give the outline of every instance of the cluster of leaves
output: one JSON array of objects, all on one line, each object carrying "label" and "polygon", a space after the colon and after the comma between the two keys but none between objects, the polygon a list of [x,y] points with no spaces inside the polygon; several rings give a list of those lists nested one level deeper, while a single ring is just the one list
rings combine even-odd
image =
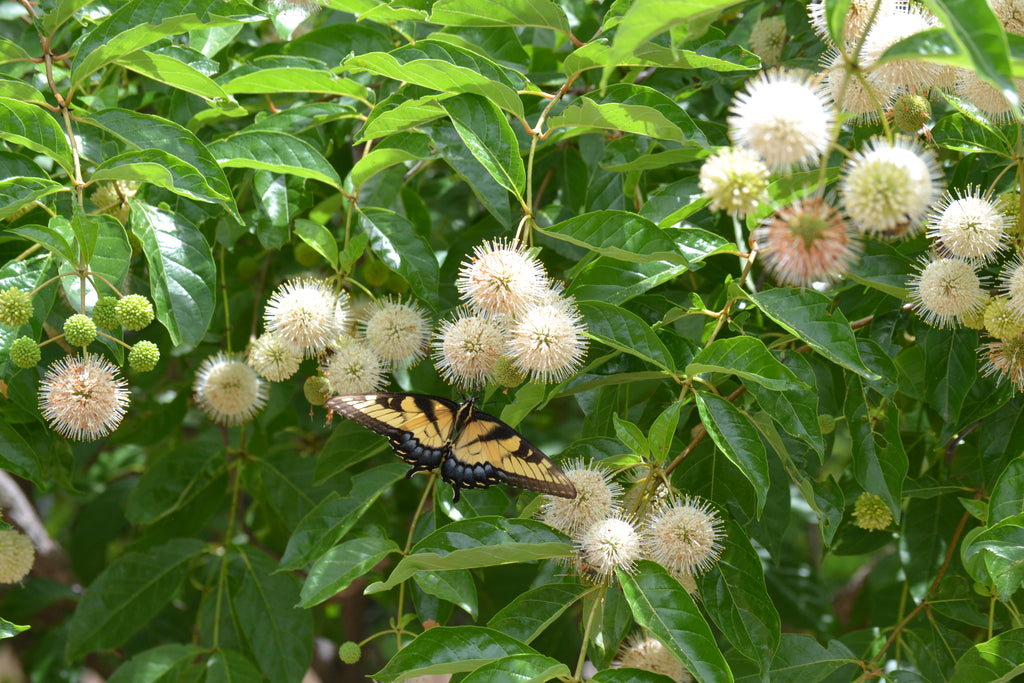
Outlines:
[{"label": "cluster of leaves", "polygon": [[[733,92],[761,66],[744,47],[761,13],[782,13],[790,36],[782,62],[814,69],[823,46],[808,26],[804,5],[656,0],[625,2],[331,0],[318,14],[255,7],[240,0],[139,0],[111,5],[78,1],[7,3],[25,15],[2,26],[0,92],[0,288],[38,289],[30,331],[0,328],[0,467],[31,485],[70,564],[38,571],[0,600],[2,635],[12,636],[32,677],[53,681],[87,664],[111,673],[110,680],[300,680],[313,657],[313,639],[368,641],[359,669],[385,681],[427,673],[472,672],[462,680],[579,678],[584,659],[603,669],[593,680],[664,681],[657,674],[607,669],[625,635],[641,626],[655,636],[701,681],[848,679],[886,668],[894,680],[1007,680],[1024,660],[1018,607],[1024,502],[1024,416],[1008,384],[977,374],[976,331],[932,329],[904,309],[905,288],[924,238],[893,245],[871,240],[851,276],[828,292],[738,284],[748,256],[727,218],[708,212],[696,180],[701,160],[728,140],[723,120]],[[431,476],[402,481],[405,469],[381,439],[344,420],[329,426],[302,398],[301,379],[273,385],[266,410],[247,426],[226,430],[204,421],[189,399],[195,366],[218,350],[243,349],[276,282],[311,272],[342,278],[352,292],[407,292],[440,315],[455,307],[458,264],[482,240],[513,235],[525,215],[524,230],[552,274],[567,280],[593,339],[585,369],[563,384],[489,393],[482,404],[550,453],[594,459],[625,472],[643,472],[714,503],[729,521],[722,561],[699,581],[696,602],[662,567],[647,561],[609,587],[590,586],[556,560],[575,554],[565,537],[533,519],[537,497],[500,488],[468,492],[458,504]],[[145,331],[165,352],[155,372],[133,379],[133,403],[121,427],[103,442],[71,444],[49,429],[36,406],[41,369],[17,370],[6,351],[18,334],[45,335],[83,300],[75,272],[87,266],[117,289],[150,295],[159,322]],[[1012,137],[940,101],[932,132],[950,180],[987,185],[1016,157]],[[1020,40],[985,40],[994,18],[981,0],[940,3],[959,23],[897,48],[1007,77]],[[125,226],[89,199],[92,187],[124,181],[140,184]],[[898,521],[888,532],[860,530],[850,513],[864,491],[881,497]],[[768,188],[780,206],[839,167],[795,174]],[[448,394],[429,362],[400,377],[405,390]]]}]

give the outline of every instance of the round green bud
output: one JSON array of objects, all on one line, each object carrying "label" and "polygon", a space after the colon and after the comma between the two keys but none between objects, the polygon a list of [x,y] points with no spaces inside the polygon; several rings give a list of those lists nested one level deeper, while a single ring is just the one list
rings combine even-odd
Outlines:
[{"label": "round green bud", "polygon": [[65,339],[70,345],[74,346],[85,347],[96,339],[97,333],[97,327],[91,318],[83,314],[74,314],[65,321],[63,329]]},{"label": "round green bud", "polygon": [[379,287],[383,285],[387,282],[390,275],[390,271],[386,265],[376,259],[370,258],[362,264],[361,271],[363,280],[371,287]]},{"label": "round green bud", "polygon": [[146,340],[141,340],[134,345],[129,353],[128,358],[129,366],[134,370],[138,372],[148,372],[154,369],[160,358],[160,352],[158,346],[153,342]]},{"label": "round green bud", "polygon": [[859,528],[870,531],[882,531],[891,525],[894,520],[890,509],[879,496],[864,491],[855,502],[853,515]]},{"label": "round green bud", "polygon": [[15,287],[0,292],[0,322],[8,326],[17,328],[27,323],[31,317],[33,311],[29,294]]},{"label": "round green bud", "polygon": [[346,664],[355,664],[361,659],[361,648],[355,641],[345,641],[339,648],[339,659]]},{"label": "round green bud", "polygon": [[131,294],[121,299],[116,306],[117,319],[125,329],[135,331],[141,330],[152,322],[154,315],[152,304],[146,297],[138,294]]},{"label": "round green bud", "polygon": [[835,416],[824,414],[818,416],[819,427],[823,435],[831,434],[835,429],[836,421]]},{"label": "round green bud", "polygon": [[924,96],[906,93],[902,95],[893,103],[893,122],[897,128],[904,132],[913,134],[921,129],[931,117],[932,110],[929,101]]},{"label": "round green bud", "polygon": [[33,339],[27,336],[22,336],[13,341],[9,349],[9,355],[12,362],[19,368],[30,368],[35,366],[41,359],[41,351],[39,347]]},{"label": "round green bud", "polygon": [[526,377],[507,356],[501,355],[496,362],[493,376],[495,381],[501,386],[508,388],[513,388],[519,386],[525,381]]},{"label": "round green bud", "polygon": [[1024,321],[1016,311],[1010,306],[1008,297],[992,297],[984,312],[984,325],[990,335],[1001,340],[1007,340],[1015,338],[1024,333]]},{"label": "round green bud", "polygon": [[1007,231],[1014,235],[1021,235],[1021,200],[1020,193],[1013,191],[1007,191],[997,196],[997,208],[1010,219],[1010,226]]},{"label": "round green bud", "polygon": [[297,263],[306,267],[311,267],[319,264],[322,258],[320,254],[311,246],[304,242],[300,242],[293,248],[293,255]]},{"label": "round green bud", "polygon": [[118,318],[116,309],[118,301],[116,297],[103,296],[98,299],[91,312],[92,318],[98,328],[108,330],[115,330],[120,324]]},{"label": "round green bud", "polygon": [[326,379],[322,377],[314,376],[306,379],[303,385],[304,396],[311,405],[322,406],[328,396],[328,385]]}]

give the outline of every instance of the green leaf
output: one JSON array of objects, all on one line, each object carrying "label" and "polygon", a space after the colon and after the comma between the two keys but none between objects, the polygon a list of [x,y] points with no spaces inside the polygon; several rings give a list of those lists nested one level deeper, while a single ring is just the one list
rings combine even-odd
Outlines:
[{"label": "green leaf", "polygon": [[[131,255],[131,249],[124,227],[112,216],[80,214],[76,213],[70,222],[60,216],[51,217],[50,227],[66,234],[68,222],[75,236],[76,246],[82,253],[82,258],[87,252],[93,255],[87,259],[90,271],[102,277],[115,288],[122,289],[129,270]],[[82,281],[71,264],[63,264],[60,268],[64,290],[70,301],[78,303],[81,299],[81,291]],[[97,278],[92,281],[86,281],[87,291],[93,291],[93,281],[100,287],[101,291],[107,291],[107,285]]]},{"label": "green leaf", "polygon": [[326,259],[329,264],[336,270],[339,268],[339,256],[337,242],[332,234],[325,226],[306,219],[296,219],[294,226],[294,232],[304,242],[310,246]]},{"label": "green leaf", "polygon": [[965,536],[961,549],[961,558],[966,569],[975,580],[995,587],[1000,601],[1008,602],[1024,580],[1024,515],[1018,515],[990,525],[986,528],[973,530]]},{"label": "green leaf", "polygon": [[241,582],[232,604],[239,626],[262,673],[271,681],[300,681],[309,667],[313,652],[313,612],[295,607],[299,600],[299,586],[297,578],[293,574],[277,572],[276,562],[252,546],[232,546],[232,553],[244,570]]},{"label": "green leaf", "polygon": [[599,301],[580,301],[579,309],[587,325],[589,336],[615,349],[635,356],[660,368],[669,373],[674,372],[674,362],[668,350],[651,328],[636,315],[619,307]]},{"label": "green leaf", "polygon": [[694,394],[701,420],[716,445],[753,485],[757,499],[757,511],[759,516],[764,507],[770,482],[766,450],[755,428],[747,416],[742,413],[730,402],[714,394],[701,391]]},{"label": "green leaf", "polygon": [[223,484],[219,479],[226,471],[225,453],[222,448],[214,444],[200,442],[172,450],[149,462],[146,470],[128,497],[125,509],[125,517],[135,524],[151,524],[189,504],[216,482]]},{"label": "green leaf", "polygon": [[[257,59],[249,70],[224,82],[223,87],[226,92],[232,94],[297,93],[312,93],[323,96],[351,97],[365,102],[368,97],[366,88],[350,78],[340,78],[325,69],[303,68],[309,60],[296,60],[297,64],[287,64],[287,59],[278,56],[270,59]],[[265,68],[260,67],[262,61],[281,65]]]},{"label": "green leaf", "polygon": [[818,417],[818,406],[819,402],[814,371],[801,354],[788,353],[783,362],[807,387],[788,391],[773,391],[756,382],[745,385],[764,411],[780,424],[788,433],[806,442],[814,448],[820,459],[824,454],[824,441]]},{"label": "green leaf", "polygon": [[674,279],[689,269],[688,265],[675,265],[667,261],[660,261],[635,264],[629,264],[606,260],[596,261],[573,280],[568,292],[578,300],[597,300],[612,304],[619,305],[664,283]]},{"label": "green leaf", "polygon": [[461,608],[475,621],[478,616],[478,601],[476,588],[472,574],[467,570],[456,569],[443,571],[422,571],[413,575],[413,579],[419,587],[427,594],[449,602]]},{"label": "green leaf", "polygon": [[520,197],[525,189],[526,175],[516,136],[504,115],[498,107],[483,97],[466,94],[447,99],[441,103],[455,127],[456,131],[472,154],[490,174],[498,184]]},{"label": "green leaf", "polygon": [[92,177],[92,181],[115,180],[128,180],[151,184],[188,198],[206,202],[220,204],[230,209],[230,202],[211,188],[206,177],[194,167],[169,153],[159,149],[145,149],[143,150],[131,150],[106,160],[98,166]]},{"label": "green leaf", "polygon": [[538,232],[553,238],[587,248],[599,254],[623,261],[638,263],[661,261],[692,267],[709,256],[722,253],[735,253],[735,246],[717,235],[695,228],[660,228],[649,220],[631,212],[602,210],[581,215],[542,229],[538,228]]},{"label": "green leaf", "polygon": [[718,372],[737,375],[745,384],[753,382],[776,391],[801,389],[807,387],[792,372],[772,355],[762,341],[754,337],[742,336],[724,339],[717,339],[700,351],[685,369],[686,374],[692,376],[707,372]]},{"label": "green leaf", "polygon": [[722,543],[724,550],[712,572],[699,578],[700,593],[709,616],[738,651],[748,658],[758,663],[761,671],[767,672],[781,637],[781,619],[768,594],[760,559],[741,528],[734,520],[727,523],[726,539]]},{"label": "green leaf", "polygon": [[341,64],[345,70],[355,73],[365,71],[401,82],[412,83],[436,91],[454,94],[477,94],[519,118],[523,118],[524,110],[517,91],[526,84],[521,77],[480,56],[456,46],[421,40],[415,46],[407,45],[387,53],[375,52],[352,56]]},{"label": "green leaf", "polygon": [[205,656],[206,674],[205,683],[238,683],[242,681],[254,681],[263,679],[263,675],[253,662],[244,655],[234,650],[219,649]]},{"label": "green leaf", "polygon": [[892,443],[878,437],[868,409],[862,384],[859,378],[848,377],[849,384],[844,410],[852,442],[853,467],[856,480],[867,492],[880,496],[897,518],[899,514],[902,495],[902,485],[909,467],[907,457],[899,440],[899,413],[894,408],[886,416],[885,438],[896,440]]},{"label": "green leaf", "polygon": [[302,139],[289,134],[272,131],[241,132],[212,143],[208,148],[223,168],[248,168],[298,176],[319,181],[341,190],[342,182],[336,171],[317,149]]},{"label": "green leaf", "polygon": [[672,678],[666,675],[645,670],[628,667],[620,667],[622,668],[606,669],[598,672],[592,677],[587,680],[593,683],[676,683]]},{"label": "green leaf", "polygon": [[52,218],[48,226],[34,225],[28,225],[8,228],[6,232],[24,237],[42,246],[65,261],[73,264],[77,262],[78,256],[77,250],[72,245],[74,241],[73,233],[69,222],[62,218],[58,220]]},{"label": "green leaf", "polygon": [[[988,4],[977,4],[968,0],[929,0],[927,5],[941,21],[946,31],[967,54],[979,76],[995,84],[1012,103],[1017,99],[1016,89],[1010,77],[1011,66],[1005,33],[999,21]],[[888,50],[881,61],[889,57]]]},{"label": "green leaf", "polygon": [[433,251],[425,239],[418,234],[406,218],[392,211],[375,207],[366,207],[360,215],[360,224],[370,239],[370,247],[391,269],[399,273],[409,284],[416,296],[436,308],[438,301],[439,266]]},{"label": "green leaf", "polygon": [[642,431],[634,424],[621,418],[617,414],[613,414],[612,419],[616,435],[619,439],[632,453],[645,458],[649,457],[650,451],[650,447],[648,442]]},{"label": "green leaf", "polygon": [[[345,184],[355,190],[359,189],[373,176],[393,166],[409,161],[431,159],[433,155],[431,148],[431,140],[427,135],[417,132],[405,132],[392,135],[383,141],[368,153],[363,156],[353,165]],[[442,109],[438,109],[438,114],[444,113]]]},{"label": "green leaf", "polygon": [[530,26],[553,29],[566,34],[570,33],[569,23],[564,10],[551,0],[484,0],[440,0],[432,6],[430,17],[432,23],[449,26],[508,26],[513,27]]},{"label": "green leaf", "polygon": [[755,304],[771,319],[830,360],[851,370],[870,381],[876,380],[880,377],[867,368],[860,357],[854,334],[846,318],[839,309],[832,309],[830,299],[822,294],[804,289],[777,288],[756,293],[750,296]]},{"label": "green leaf", "polygon": [[0,618],[0,639],[5,639],[10,638],[30,628],[30,626],[24,625],[18,625],[6,620],[7,619]]},{"label": "green leaf", "polygon": [[826,680],[841,667],[849,665],[858,665],[862,662],[841,641],[831,641],[826,649],[811,636],[783,633],[768,674],[745,676],[737,678],[737,682],[756,683],[767,679],[775,683],[806,683]]},{"label": "green leaf", "polygon": [[1006,518],[1024,513],[1024,457],[1018,457],[1007,464],[1007,465],[1000,475],[992,491],[988,508],[989,512],[988,519],[990,523],[996,523]]},{"label": "green leaf", "polygon": [[420,571],[476,568],[568,556],[574,552],[563,536],[542,523],[528,519],[509,519],[501,517],[485,516],[454,522],[433,532],[416,544],[410,555],[402,559],[385,582],[378,582],[366,588],[367,594],[389,590]]},{"label": "green leaf", "polygon": [[456,174],[463,178],[483,205],[501,225],[510,225],[514,219],[510,206],[510,195],[507,189],[498,183],[474,155],[454,129],[454,124],[447,120],[437,121],[425,127],[438,154],[455,170]]},{"label": "green leaf", "polygon": [[1011,681],[1024,672],[1024,628],[1015,628],[995,636],[987,641],[973,646],[958,661],[949,683],[999,683]]},{"label": "green leaf", "polygon": [[165,605],[169,603],[186,578],[192,561],[204,551],[205,543],[196,539],[174,539],[163,545],[140,552],[130,552],[115,559],[96,579],[89,587],[71,618],[67,643],[67,658],[76,662],[89,653],[117,647],[156,616]]},{"label": "green leaf", "polygon": [[174,344],[197,344],[205,335],[214,314],[217,276],[216,268],[211,251],[202,233],[183,216],[172,211],[132,201],[133,229],[140,240],[149,265],[150,285],[157,317],[167,330]]},{"label": "green leaf", "polygon": [[302,588],[300,605],[307,608],[320,604],[346,589],[356,579],[366,574],[390,554],[402,551],[392,539],[376,537],[361,537],[346,541],[340,545],[333,548],[316,560],[310,569]]},{"label": "green leaf", "polygon": [[187,644],[168,644],[151,648],[133,656],[116,670],[108,679],[108,683],[157,683],[168,680],[175,674],[180,674],[200,657],[205,650],[195,645]]},{"label": "green leaf", "polygon": [[638,624],[652,633],[672,652],[697,679],[705,683],[732,682],[733,677],[709,628],[687,591],[659,565],[648,560],[641,560],[634,575],[621,571],[617,571],[622,588]]},{"label": "green leaf", "polygon": [[70,175],[74,176],[74,163],[71,149],[64,131],[51,114],[38,105],[20,101],[5,97],[0,97],[0,138],[55,160]]},{"label": "green leaf", "polygon": [[926,386],[926,399],[942,416],[948,422],[953,423],[957,422],[967,396],[975,382],[978,373],[977,348],[977,332],[970,329],[942,330],[927,327],[918,334],[918,343],[924,348],[927,371],[924,375]]},{"label": "green leaf", "polygon": [[63,185],[47,178],[33,177],[11,177],[0,182],[0,220],[14,215],[23,208],[32,204],[42,198],[65,190]]},{"label": "green leaf", "polygon": [[451,96],[437,94],[415,98],[407,98],[404,88],[400,90],[384,99],[371,111],[359,132],[356,142],[361,143],[389,135],[404,132],[416,133],[410,129],[446,116],[440,102]]},{"label": "green leaf", "polygon": [[845,275],[859,284],[876,289],[904,301],[908,297],[907,283],[914,268],[913,261],[889,244],[880,240],[865,240],[862,255],[847,271]]},{"label": "green leaf", "polygon": [[118,65],[176,89],[207,99],[229,100],[228,93],[212,79],[197,69],[185,62],[168,55],[144,50],[139,50],[117,58],[114,62]]},{"label": "green leaf", "polygon": [[406,466],[400,462],[390,462],[354,476],[349,495],[342,497],[333,492],[306,515],[292,533],[281,560],[281,569],[297,569],[322,556],[339,543],[386,489],[402,478],[406,472]]},{"label": "green leaf", "polygon": [[562,66],[562,72],[569,76],[591,69],[601,69],[610,66],[649,68],[709,69],[714,71],[725,72],[758,70],[761,61],[753,54],[732,43],[725,41],[702,45],[697,51],[678,47],[668,47],[645,41],[629,54],[622,56],[612,63],[612,48],[599,40],[591,40],[568,55]]},{"label": "green leaf", "polygon": [[563,663],[550,657],[537,654],[520,654],[506,657],[484,664],[462,679],[464,683],[505,683],[509,681],[527,681],[531,683],[541,683],[552,679],[567,680],[571,675],[569,668]]},{"label": "green leaf", "polygon": [[516,655],[538,655],[533,649],[500,632],[477,626],[445,626],[428,629],[414,639],[394,656],[383,669],[372,675],[375,680],[388,681],[434,674],[447,674],[471,671],[486,663]]},{"label": "green leaf", "polygon": [[162,117],[143,114],[123,109],[107,109],[86,117],[83,121],[101,128],[130,147],[138,150],[155,149],[164,151],[196,169],[219,201],[238,222],[242,222],[233,198],[233,191],[221,167],[211,153],[192,132]]},{"label": "green leaf", "polygon": [[669,453],[678,424],[681,411],[684,405],[680,400],[668,405],[653,421],[649,433],[650,451],[656,462],[663,462]]},{"label": "green leaf", "polygon": [[530,643],[536,638],[574,603],[592,590],[577,583],[557,583],[536,587],[516,596],[487,622],[488,627],[502,632],[524,643]]}]

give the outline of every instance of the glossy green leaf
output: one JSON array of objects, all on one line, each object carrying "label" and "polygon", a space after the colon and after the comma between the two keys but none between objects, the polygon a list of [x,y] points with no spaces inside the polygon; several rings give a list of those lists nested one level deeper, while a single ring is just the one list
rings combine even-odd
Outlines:
[{"label": "glossy green leaf", "polygon": [[356,579],[366,574],[390,554],[402,551],[392,539],[369,536],[351,539],[333,548],[316,560],[310,569],[302,588],[300,605],[307,608],[321,603],[346,589]]},{"label": "glossy green leaf", "polygon": [[275,681],[300,681],[309,666],[313,652],[313,613],[295,606],[299,601],[299,582],[291,573],[277,572],[276,561],[252,546],[241,545],[232,547],[238,566],[244,567],[241,584],[233,598],[232,606],[240,629],[259,668],[268,679]]},{"label": "glossy green leaf", "polygon": [[[909,467],[906,454],[899,440],[898,424],[899,414],[894,410],[888,414],[883,436],[877,433],[865,399],[863,387],[859,378],[848,377],[849,385],[844,411],[852,442],[854,476],[865,491],[880,496],[896,517],[899,513],[903,482]],[[895,443],[885,441],[885,437],[898,439]],[[895,426],[887,423],[896,420]]]},{"label": "glossy green leaf", "polygon": [[649,436],[650,451],[656,462],[662,462],[668,456],[679,421],[680,413],[684,405],[680,400],[668,405],[653,421],[650,429]]},{"label": "glossy green leaf", "polygon": [[755,428],[747,416],[742,413],[730,402],[714,394],[706,392],[696,392],[695,397],[702,422],[717,446],[751,483],[754,488],[757,499],[757,515],[763,510],[770,482],[766,450]]},{"label": "glossy green leaf", "polygon": [[244,655],[234,650],[219,649],[205,656],[206,676],[204,683],[239,683],[243,681],[253,681],[258,680],[262,677],[262,673],[251,660]]},{"label": "glossy green leaf", "polygon": [[536,654],[521,654],[506,657],[484,664],[473,671],[463,679],[463,683],[505,683],[512,680],[533,683],[541,683],[552,679],[565,680],[571,676],[569,668],[563,663],[550,657]]},{"label": "glossy green leaf", "polygon": [[0,220],[10,217],[17,213],[23,208],[31,205],[44,197],[60,192],[66,189],[61,184],[46,178],[30,177],[14,177],[0,181]]},{"label": "glossy green leaf", "polygon": [[336,171],[318,150],[304,140],[288,134],[269,131],[238,133],[210,144],[210,151],[223,168],[248,168],[292,175],[319,181],[341,190],[342,182]]},{"label": "glossy green leaf", "polygon": [[563,536],[542,523],[527,519],[511,519],[487,516],[474,518],[452,523],[433,532],[416,544],[410,554],[401,560],[386,581],[373,584],[366,589],[367,594],[391,589],[421,570],[468,569],[567,556],[574,552]]},{"label": "glossy green leaf", "polygon": [[428,594],[452,603],[462,609],[475,621],[478,616],[478,601],[476,588],[473,576],[468,570],[459,569],[440,571],[422,571],[413,575],[413,579],[419,588]]},{"label": "glossy green leaf", "polygon": [[657,637],[684,665],[699,680],[709,683],[733,681],[733,677],[707,624],[690,596],[677,580],[669,575],[661,566],[648,560],[640,560],[636,574],[617,572],[624,593],[632,609],[636,622]]},{"label": "glossy green leaf", "polygon": [[526,173],[520,153],[517,138],[503,112],[496,106],[483,97],[465,94],[442,101],[442,106],[452,121],[459,136],[473,155],[490,174],[498,184],[520,197],[525,189]]},{"label": "glossy green leaf", "polygon": [[199,70],[184,62],[171,56],[145,50],[138,50],[117,58],[113,63],[184,92],[208,99],[228,99],[228,93],[213,80]]},{"label": "glossy green leaf", "polygon": [[612,64],[613,52],[610,46],[603,42],[592,40],[578,48],[566,57],[562,68],[564,74],[571,75],[590,69],[602,69],[609,65],[648,68],[708,69],[723,72],[756,70],[760,66],[760,62],[755,55],[732,43],[723,40],[716,46],[702,45],[699,51],[664,46],[649,42],[642,43],[630,53],[616,58],[616,62]]},{"label": "glossy green leaf", "polygon": [[281,560],[281,567],[288,570],[300,568],[322,556],[339,543],[385,490],[405,475],[407,468],[402,462],[389,462],[353,477],[349,495],[341,497],[333,493],[316,506],[307,514],[293,531]]},{"label": "glossy green leaf", "polygon": [[[88,259],[89,268],[92,272],[102,291],[107,291],[108,283],[117,289],[122,289],[129,270],[131,255],[131,249],[125,230],[119,222],[111,216],[101,215],[75,214],[69,223],[74,234],[76,243],[75,248],[79,249],[83,257],[86,252],[92,252],[92,257]],[[82,280],[74,273],[75,269],[69,264],[62,264],[60,268],[64,290],[70,301],[80,302]],[[50,228],[66,231],[65,227],[58,227],[64,218],[57,216],[50,220]],[[93,282],[86,282],[87,292],[93,289]],[[97,276],[105,278],[105,284]]]},{"label": "glossy green leaf", "polygon": [[7,619],[0,618],[0,639],[5,639],[13,637],[22,632],[28,630],[31,626],[23,625],[18,625],[6,620]]},{"label": "glossy green leaf", "polygon": [[224,91],[231,94],[251,94],[303,92],[354,98],[361,100],[367,100],[367,89],[351,79],[337,77],[329,71],[303,68],[299,65],[285,65],[274,68],[261,68],[244,73],[223,83]]},{"label": "glossy green leaf", "polygon": [[158,186],[185,197],[211,203],[219,203],[230,209],[230,203],[212,189],[203,175],[195,168],[169,153],[156,149],[146,149],[129,151],[106,160],[98,166],[92,177],[92,181],[115,180],[129,180]]},{"label": "glossy green leaf", "polygon": [[[806,683],[826,680],[841,667],[859,665],[861,661],[841,641],[830,641],[827,648],[820,645],[814,637],[789,633],[783,633],[766,677],[774,683]],[[737,682],[754,683],[765,680],[765,676],[755,674],[748,676],[737,677]]]},{"label": "glossy green leaf", "polygon": [[333,235],[325,226],[306,219],[297,219],[294,225],[294,231],[296,235],[315,250],[335,269],[339,269],[339,255],[337,243]]},{"label": "glossy green leaf", "polygon": [[512,0],[506,1],[486,0],[482,2],[478,0],[440,0],[431,7],[430,21],[439,25],[458,26],[530,26],[553,29],[568,34],[570,29],[567,17],[563,9],[552,0]]},{"label": "glossy green leaf", "polygon": [[717,339],[700,351],[685,369],[686,374],[691,376],[703,373],[718,372],[735,375],[746,383],[754,382],[776,391],[801,389],[807,387],[792,372],[772,355],[762,341],[754,337],[741,336],[723,339]]},{"label": "glossy green leaf", "polygon": [[612,418],[615,431],[617,437],[627,448],[631,452],[645,458],[650,454],[650,447],[647,439],[639,427],[632,423],[622,419],[617,414],[613,414]]},{"label": "glossy green leaf", "polygon": [[195,645],[187,644],[168,644],[151,648],[135,655],[117,669],[107,683],[157,683],[168,680],[175,674],[179,674],[203,654],[203,649]]},{"label": "glossy green leaf", "polygon": [[[393,135],[384,140],[368,153],[362,156],[353,166],[345,184],[355,189],[359,189],[373,176],[393,166],[410,161],[427,160],[433,157],[430,138],[426,134],[415,132],[407,132]],[[439,108],[438,113],[444,113]]]},{"label": "glossy green leaf", "polygon": [[13,144],[25,147],[33,152],[53,159],[71,176],[74,172],[74,163],[72,159],[72,152],[65,132],[50,113],[38,105],[0,96],[0,138]]},{"label": "glossy green leaf", "polygon": [[956,423],[972,386],[978,374],[977,347],[977,332],[971,329],[943,330],[928,328],[919,333],[919,342],[925,352],[925,362],[928,369],[924,376],[927,400],[948,422]]},{"label": "glossy green leaf", "polygon": [[587,325],[589,336],[620,351],[636,356],[668,372],[674,371],[674,362],[668,350],[651,328],[636,315],[619,307],[599,301],[580,301],[579,309]]},{"label": "glossy green leaf", "polygon": [[360,224],[370,239],[370,245],[374,252],[393,270],[403,276],[417,296],[433,306],[437,306],[439,269],[437,260],[429,244],[414,229],[412,225],[405,217],[391,211],[374,207],[369,207],[362,210]]},{"label": "glossy green leaf", "polygon": [[140,240],[149,265],[150,285],[157,317],[167,330],[175,344],[197,344],[205,335],[214,314],[217,274],[211,250],[202,233],[181,214],[146,204],[133,203],[133,230]]},{"label": "glossy green leaf", "polygon": [[966,569],[975,580],[995,587],[1000,601],[1008,602],[1024,580],[1024,515],[1016,515],[1002,520],[983,529],[977,529],[965,536],[961,549],[961,558]]},{"label": "glossy green leaf", "polygon": [[459,626],[447,627],[441,626],[424,631],[394,656],[383,669],[373,674],[373,678],[382,681],[393,681],[411,677],[435,674],[447,674],[471,671],[488,662],[516,655],[538,655],[533,649],[497,631],[479,626]]},{"label": "glossy green leaf", "polygon": [[598,672],[587,680],[595,683],[675,683],[672,678],[666,675],[645,670],[628,667],[620,667],[622,668],[606,669]]},{"label": "glossy green leaf", "polygon": [[879,240],[865,240],[863,251],[860,257],[844,274],[855,282],[876,289],[904,301],[908,297],[907,283],[914,268],[913,261],[889,244]]},{"label": "glossy green leaf", "polygon": [[205,544],[197,539],[175,539],[163,545],[140,552],[130,552],[115,559],[89,587],[71,618],[67,643],[67,657],[75,662],[87,654],[121,645],[134,633],[154,618],[165,605],[169,603],[186,578],[192,561],[203,551]]},{"label": "glossy green leaf", "polygon": [[988,518],[990,523],[996,523],[1005,518],[1024,513],[1024,457],[1017,457],[1008,464],[999,477],[989,499]]},{"label": "glossy green leaf", "polygon": [[774,391],[759,383],[753,382],[745,385],[764,411],[774,419],[788,433],[803,440],[813,447],[821,458],[824,454],[824,441],[818,415],[818,395],[815,376],[813,370],[802,354],[790,353],[785,357],[784,364],[808,387],[787,391]]},{"label": "glossy green leaf", "polygon": [[734,520],[726,524],[726,537],[721,543],[723,551],[712,572],[699,578],[698,583],[704,606],[711,620],[715,623],[736,649],[749,659],[758,662],[761,670],[767,672],[781,636],[781,623],[779,615],[768,594],[760,559],[740,526]]},{"label": "glossy green leaf", "polygon": [[70,223],[62,218],[58,220],[52,220],[48,226],[36,225],[28,225],[9,228],[5,232],[18,235],[38,244],[70,263],[75,263],[78,259],[78,250],[73,246],[74,242],[73,234],[70,228]]},{"label": "glossy green leaf", "polygon": [[995,83],[1009,98],[1017,99],[1015,86],[1010,77],[1010,58],[1004,33],[998,19],[987,4],[977,4],[968,0],[929,0],[927,5],[941,21],[946,30],[964,50],[980,76]]},{"label": "glossy green leaf", "polygon": [[502,632],[524,643],[530,643],[535,639],[566,610],[591,590],[577,583],[556,583],[543,585],[529,590],[517,596],[494,615],[487,624],[488,627]]},{"label": "glossy green leaf", "polygon": [[124,516],[130,521],[137,524],[150,524],[182,508],[198,497],[215,482],[222,485],[223,481],[217,481],[227,469],[224,450],[212,444],[203,443],[175,449],[150,462],[146,470],[128,497]]},{"label": "glossy green leaf", "polygon": [[85,123],[97,126],[121,141],[128,147],[140,150],[153,149],[162,150],[196,169],[203,178],[210,190],[236,219],[241,222],[233,197],[233,192],[221,167],[205,145],[190,131],[164,118],[122,109],[106,109],[84,118]]},{"label": "glossy green leaf", "polygon": [[448,120],[434,122],[425,127],[439,156],[455,170],[456,174],[462,177],[479,200],[501,225],[513,224],[513,213],[510,206],[511,196],[507,189],[497,182],[471,151],[455,130],[454,125]]},{"label": "glossy green leaf", "polygon": [[359,132],[356,142],[360,143],[403,132],[409,132],[413,128],[445,116],[445,111],[441,105],[441,101],[453,95],[431,95],[409,99],[404,95],[404,91],[402,89],[380,102],[371,112]]},{"label": "glossy green leaf", "polygon": [[676,265],[667,261],[659,261],[631,264],[617,263],[613,261],[602,260],[595,263],[573,280],[568,292],[578,300],[597,300],[619,305],[677,277],[689,269],[687,265]]},{"label": "glossy green leaf", "polygon": [[414,46],[405,46],[387,53],[373,52],[349,57],[343,64],[345,69],[352,72],[366,71],[402,82],[412,83],[432,90],[455,94],[465,93],[479,95],[519,118],[523,118],[524,112],[517,90],[524,85],[520,78],[512,80],[508,72],[489,60],[451,45],[443,45],[422,40]]},{"label": "glossy green leaf", "polygon": [[869,380],[880,379],[877,375],[866,367],[859,355],[854,334],[847,320],[840,310],[831,308],[831,300],[823,294],[804,289],[777,288],[756,293],[750,296],[756,305],[771,319],[830,360],[851,370]]},{"label": "glossy green leaf", "polygon": [[999,683],[1011,681],[1024,672],[1024,628],[1014,628],[974,646],[961,656],[957,662],[955,671],[950,679],[950,683]]}]

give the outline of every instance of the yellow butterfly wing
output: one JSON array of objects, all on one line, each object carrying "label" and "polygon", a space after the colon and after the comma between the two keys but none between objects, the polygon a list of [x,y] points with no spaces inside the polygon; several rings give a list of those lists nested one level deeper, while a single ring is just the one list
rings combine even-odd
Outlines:
[{"label": "yellow butterfly wing", "polygon": [[421,470],[431,470],[440,465],[449,451],[459,405],[444,398],[420,394],[388,393],[367,393],[335,396],[326,401],[325,407],[379,434],[386,436],[397,455],[414,466],[407,476]]},{"label": "yellow butterfly wing", "polygon": [[458,426],[458,433],[451,447],[451,452],[442,465],[442,478],[456,487],[456,501],[458,496],[458,488],[483,488],[499,482],[516,487],[567,498],[575,498],[576,490],[572,482],[556,464],[511,427],[491,415],[473,409],[464,423]]}]

